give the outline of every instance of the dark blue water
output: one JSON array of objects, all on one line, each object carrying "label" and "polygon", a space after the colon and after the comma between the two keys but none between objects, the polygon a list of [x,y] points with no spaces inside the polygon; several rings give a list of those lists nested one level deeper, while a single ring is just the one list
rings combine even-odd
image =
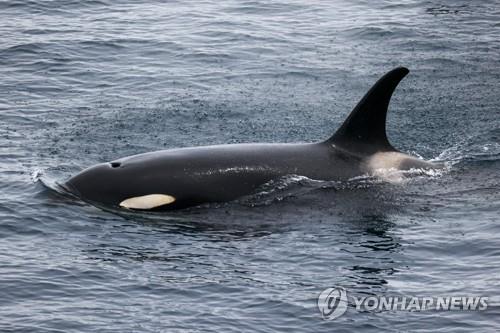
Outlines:
[{"label": "dark blue water", "polygon": [[[491,1],[251,1],[140,1],[4,0],[0,4],[0,332],[161,332],[382,331],[494,332],[500,327],[500,88],[500,1]],[[389,140],[401,150],[447,163],[448,169],[440,174],[415,177],[399,183],[362,181],[327,185],[296,177],[269,186],[265,191],[239,202],[165,215],[118,214],[100,210],[54,191],[60,183],[86,166],[128,155],[166,148],[237,142],[313,142],[330,136],[373,82],[385,72],[401,64],[413,70],[396,91],[388,119]],[[483,312],[456,312],[357,311],[353,308],[335,321],[324,321],[315,305],[318,293],[330,286],[344,286],[353,295],[460,296],[489,296],[491,306]]]}]

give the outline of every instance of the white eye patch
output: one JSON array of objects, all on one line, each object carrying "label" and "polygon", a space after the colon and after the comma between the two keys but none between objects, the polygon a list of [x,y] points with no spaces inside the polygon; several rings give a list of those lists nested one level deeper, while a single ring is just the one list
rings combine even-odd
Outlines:
[{"label": "white eye patch", "polygon": [[122,201],[119,205],[122,207],[132,209],[139,209],[146,210],[173,203],[177,199],[174,197],[169,195],[163,194],[151,194],[147,195],[129,198]]}]

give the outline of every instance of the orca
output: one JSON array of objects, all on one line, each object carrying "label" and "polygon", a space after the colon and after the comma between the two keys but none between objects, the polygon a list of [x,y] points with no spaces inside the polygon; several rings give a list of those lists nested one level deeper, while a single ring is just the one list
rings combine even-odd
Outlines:
[{"label": "orca", "polygon": [[97,205],[134,210],[173,210],[196,206],[207,203],[227,202],[252,193],[265,183],[289,175],[300,175],[311,179],[328,181],[345,180],[364,175],[378,176],[380,170],[394,169],[400,170],[440,168],[435,164],[416,158],[398,151],[389,143],[386,133],[386,115],[391,96],[399,83],[410,71],[400,66],[392,70],[379,79],[360,101],[337,131],[328,140],[314,143],[258,143],[218,145],[164,150],[131,156],[92,166],[69,179],[63,186],[83,200]]}]

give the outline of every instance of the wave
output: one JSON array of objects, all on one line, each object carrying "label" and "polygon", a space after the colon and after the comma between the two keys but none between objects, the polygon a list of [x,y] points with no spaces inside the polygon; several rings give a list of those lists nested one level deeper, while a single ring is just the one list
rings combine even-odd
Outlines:
[{"label": "wave", "polygon": [[109,6],[111,3],[107,1],[97,0],[82,1],[74,0],[57,0],[47,1],[25,0],[9,0],[0,2],[0,10],[7,10],[11,9],[27,11],[33,13],[38,13],[51,12],[52,15],[56,12],[64,12],[68,10],[72,10],[88,8],[100,7],[105,6]]},{"label": "wave", "polygon": [[454,145],[446,149],[442,152],[439,155],[435,160],[438,161],[444,161],[450,165],[454,165],[471,161],[500,161],[500,128],[476,135],[467,137],[461,140]]}]

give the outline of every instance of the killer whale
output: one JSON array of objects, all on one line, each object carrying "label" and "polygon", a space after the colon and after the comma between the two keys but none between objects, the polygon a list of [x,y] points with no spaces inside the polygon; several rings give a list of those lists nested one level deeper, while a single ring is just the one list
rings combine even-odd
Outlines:
[{"label": "killer whale", "polygon": [[318,180],[344,180],[365,174],[377,175],[377,170],[394,168],[400,170],[438,168],[434,164],[410,156],[398,151],[389,143],[386,133],[386,116],[391,96],[399,83],[410,71],[400,66],[392,70],[379,79],[360,101],[337,131],[327,140],[315,143],[302,143],[292,144],[276,143],[234,144],[172,149],[135,155],[96,165],[84,170],[67,181],[63,186],[85,201],[106,206],[140,210],[170,210],[186,208],[212,202],[227,202],[252,193],[260,186],[272,180],[288,175],[299,175]]}]

